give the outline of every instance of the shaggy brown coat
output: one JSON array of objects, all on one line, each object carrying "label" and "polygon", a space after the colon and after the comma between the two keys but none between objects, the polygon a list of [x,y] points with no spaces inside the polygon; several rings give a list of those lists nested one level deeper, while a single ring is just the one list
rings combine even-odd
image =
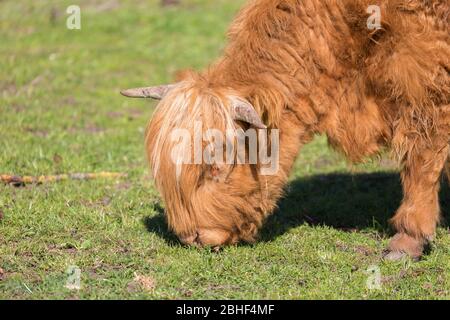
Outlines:
[{"label": "shaggy brown coat", "polygon": [[[450,39],[449,4],[447,0],[253,0],[241,11],[229,30],[229,43],[222,58],[202,74],[188,74],[161,102],[149,126],[147,134],[147,148],[157,185],[165,201],[169,226],[187,244],[216,245],[232,244],[241,240],[253,241],[265,219],[274,209],[283,192],[287,179],[300,148],[318,134],[327,134],[331,146],[341,151],[351,162],[360,162],[390,148],[401,165],[404,199],[392,222],[398,232],[389,245],[394,257],[406,253],[414,257],[421,256],[425,242],[433,238],[440,215],[438,195],[440,177],[449,155],[450,111]],[[250,102],[268,127],[280,129],[280,170],[276,176],[261,176],[253,165],[224,166],[185,165],[179,177],[174,174],[176,167],[170,159],[171,141],[164,136],[177,127],[193,129],[192,123],[200,119],[207,127],[225,129],[229,121],[227,98],[236,95]],[[382,28],[374,31],[367,28],[369,4],[381,6]],[[221,179],[211,179],[219,173]]]}]

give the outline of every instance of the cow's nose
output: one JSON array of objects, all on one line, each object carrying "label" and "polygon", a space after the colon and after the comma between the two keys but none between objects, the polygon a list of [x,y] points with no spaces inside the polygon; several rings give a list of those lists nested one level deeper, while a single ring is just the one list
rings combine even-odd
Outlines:
[{"label": "cow's nose", "polygon": [[198,239],[199,235],[197,231],[195,234],[186,236],[181,236],[179,237],[180,241],[184,244],[193,246],[194,245],[198,245]]},{"label": "cow's nose", "polygon": [[203,246],[214,247],[219,247],[228,243],[231,235],[229,231],[224,230],[220,229],[200,229],[198,232],[198,236],[196,240],[197,243]]}]

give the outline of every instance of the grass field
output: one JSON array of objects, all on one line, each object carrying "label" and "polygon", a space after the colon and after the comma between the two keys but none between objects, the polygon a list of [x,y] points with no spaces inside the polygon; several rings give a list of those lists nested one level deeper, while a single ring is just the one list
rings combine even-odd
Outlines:
[{"label": "grass field", "polygon": [[[0,7],[0,174],[32,175],[108,171],[128,173],[128,178],[113,180],[75,181],[20,187],[0,184],[0,299],[217,299],[259,299],[450,299],[450,233],[446,226],[440,228],[432,251],[421,261],[383,262],[381,256],[390,235],[387,220],[394,212],[401,198],[399,178],[392,163],[385,159],[358,166],[350,166],[338,155],[328,149],[326,139],[320,136],[302,151],[296,164],[286,196],[281,202],[279,210],[269,219],[258,243],[226,248],[218,254],[209,250],[183,247],[167,230],[163,214],[163,206],[148,173],[144,157],[143,138],[145,127],[155,103],[123,99],[118,93],[121,88],[169,82],[179,68],[204,68],[219,55],[225,44],[226,29],[243,0],[185,0],[180,7],[161,8],[156,0],[34,1],[2,0]],[[81,5],[82,30],[66,29],[66,8],[72,4]],[[66,288],[72,265],[81,271],[81,289]],[[447,187],[441,193],[444,215],[450,211],[450,191]]]}]

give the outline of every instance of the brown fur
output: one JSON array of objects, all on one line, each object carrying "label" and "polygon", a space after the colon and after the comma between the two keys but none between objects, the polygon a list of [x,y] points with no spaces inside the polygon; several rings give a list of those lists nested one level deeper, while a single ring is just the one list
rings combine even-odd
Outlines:
[{"label": "brown fur", "polygon": [[[149,126],[147,136],[147,150],[153,167],[158,152],[159,162],[155,178],[166,204],[169,226],[183,241],[190,244],[219,245],[235,243],[241,240],[253,241],[265,219],[274,209],[283,192],[290,171],[300,148],[317,134],[327,134],[331,146],[341,151],[350,161],[359,162],[376,155],[385,149],[391,149],[401,165],[404,199],[392,222],[400,235],[393,239],[392,249],[418,255],[425,240],[433,238],[439,218],[438,190],[440,177],[449,155],[450,113],[450,40],[449,3],[444,0],[253,0],[243,9],[230,28],[228,45],[222,58],[203,73],[185,75],[182,87],[173,91],[162,101]],[[224,129],[227,121],[227,98],[231,95],[237,95],[251,102],[269,128],[280,128],[280,172],[275,176],[261,176],[255,166],[246,165],[217,167],[223,179],[219,181],[210,178],[212,167],[185,165],[177,181],[174,173],[176,169],[169,159],[172,144],[167,140],[156,141],[162,127],[168,129],[182,126],[193,130],[190,124],[201,119],[207,126]],[[366,12],[367,6],[380,5],[382,12],[382,28],[375,31],[368,30],[366,23],[369,16]],[[172,115],[180,114],[180,100],[184,103],[180,121],[175,123]]]}]

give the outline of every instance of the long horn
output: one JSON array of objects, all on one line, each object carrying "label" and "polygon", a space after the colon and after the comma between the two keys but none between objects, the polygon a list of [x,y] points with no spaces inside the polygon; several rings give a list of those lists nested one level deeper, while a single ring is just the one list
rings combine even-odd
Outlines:
[{"label": "long horn", "polygon": [[124,90],[121,91],[121,95],[132,98],[149,98],[157,100],[160,100],[164,98],[167,94],[174,86],[175,85],[163,85],[159,86],[151,87],[136,88]]},{"label": "long horn", "polygon": [[259,129],[265,129],[267,128],[262,121],[260,117],[254,108],[249,102],[239,99],[238,101],[234,101],[232,105],[232,116],[234,120],[242,121],[250,124]]}]

